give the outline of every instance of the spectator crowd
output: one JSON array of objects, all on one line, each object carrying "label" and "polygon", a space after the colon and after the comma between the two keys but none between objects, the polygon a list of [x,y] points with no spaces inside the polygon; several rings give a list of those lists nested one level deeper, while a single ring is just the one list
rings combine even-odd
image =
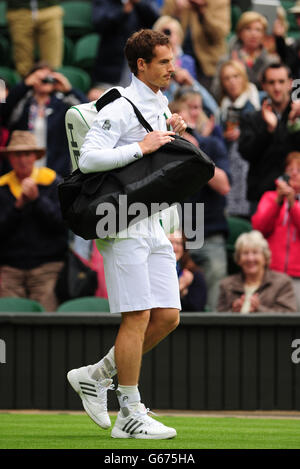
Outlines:
[{"label": "spectator crowd", "polygon": [[[202,149],[216,164],[215,174],[208,184],[187,200],[193,206],[204,203],[204,245],[200,248],[187,250],[184,228],[169,235],[176,257],[183,312],[283,313],[300,312],[300,93],[298,89],[300,85],[300,0],[289,10],[279,6],[272,24],[248,2],[235,0],[91,0],[91,25],[99,40],[97,52],[89,72],[91,84],[88,90],[79,89],[63,71],[64,28],[62,3],[54,0],[12,0],[7,3],[8,37],[12,47],[14,67],[20,79],[14,84],[6,82],[5,93],[0,102],[0,199],[1,203],[0,296],[26,297],[40,302],[47,311],[55,312],[60,301],[56,294],[56,285],[67,254],[71,250],[84,264],[97,272],[98,283],[94,296],[107,297],[102,259],[94,241],[86,241],[70,233],[65,226],[60,213],[57,184],[72,171],[65,126],[65,113],[71,106],[96,100],[110,87],[129,85],[130,73],[124,58],[124,47],[127,39],[133,32],[143,28],[152,28],[167,35],[174,55],[175,70],[168,89],[161,90],[168,99],[171,111],[180,114],[188,125],[183,137]],[[234,234],[235,250],[231,260],[227,241],[233,236],[233,224],[238,228]],[[290,36],[288,16],[293,18],[298,29]],[[191,224],[197,225],[197,211],[193,209]]]}]

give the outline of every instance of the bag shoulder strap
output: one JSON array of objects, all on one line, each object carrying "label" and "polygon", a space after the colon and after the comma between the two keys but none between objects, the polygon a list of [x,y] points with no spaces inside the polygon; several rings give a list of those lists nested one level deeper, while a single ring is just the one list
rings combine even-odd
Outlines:
[{"label": "bag shoulder strap", "polygon": [[121,97],[125,98],[132,106],[137,117],[140,123],[147,131],[148,132],[152,132],[153,130],[151,126],[145,119],[139,110],[131,100],[130,100],[126,97],[121,95],[121,93],[115,88],[113,88],[102,96],[100,97],[96,103],[96,108],[98,112],[104,107],[108,104],[112,102]]}]

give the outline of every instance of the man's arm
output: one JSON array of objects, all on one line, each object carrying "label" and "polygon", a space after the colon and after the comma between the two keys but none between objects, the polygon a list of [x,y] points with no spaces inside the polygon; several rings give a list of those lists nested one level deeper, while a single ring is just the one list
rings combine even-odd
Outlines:
[{"label": "man's arm", "polygon": [[261,112],[256,112],[252,113],[248,113],[241,116],[240,123],[240,129],[239,150],[243,158],[249,162],[253,162],[259,159],[261,155],[268,147],[272,141],[272,133],[268,132],[267,125],[262,118]]},{"label": "man's arm", "polygon": [[128,111],[129,104],[122,102],[118,99],[101,110],[87,134],[80,151],[79,166],[80,170],[85,173],[110,170],[124,166],[135,161],[145,155],[153,152],[166,143],[171,141],[175,132],[171,131],[155,131],[144,134],[144,138],[129,144],[118,145],[120,139],[124,136],[128,135],[128,121],[130,121],[130,115]]}]

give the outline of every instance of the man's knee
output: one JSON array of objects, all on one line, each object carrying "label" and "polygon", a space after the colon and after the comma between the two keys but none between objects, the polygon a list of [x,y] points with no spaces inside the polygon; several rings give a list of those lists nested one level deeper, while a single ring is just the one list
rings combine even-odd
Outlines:
[{"label": "man's knee", "polygon": [[143,310],[145,311],[141,311],[127,312],[122,314],[122,327],[128,328],[127,329],[132,332],[141,333],[139,334],[144,334],[147,328],[149,322],[150,316],[150,311],[148,310]]},{"label": "man's knee", "polygon": [[167,332],[171,332],[177,328],[179,324],[180,320],[180,317],[179,310],[175,308],[170,308],[168,309],[157,309],[154,314],[152,313],[151,321],[153,321],[158,325],[156,326]]}]

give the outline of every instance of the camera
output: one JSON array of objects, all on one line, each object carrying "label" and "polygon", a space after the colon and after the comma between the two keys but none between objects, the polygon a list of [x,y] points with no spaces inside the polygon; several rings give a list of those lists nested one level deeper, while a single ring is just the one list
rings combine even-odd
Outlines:
[{"label": "camera", "polygon": [[287,174],[285,173],[279,177],[278,180],[286,182],[288,185],[290,178],[291,177]]},{"label": "camera", "polygon": [[170,36],[171,36],[171,30],[168,28],[164,28],[162,31],[165,35]]},{"label": "camera", "polygon": [[49,75],[47,76],[43,79],[42,78],[42,83],[54,84],[57,83],[56,77],[55,79],[53,76]]}]

